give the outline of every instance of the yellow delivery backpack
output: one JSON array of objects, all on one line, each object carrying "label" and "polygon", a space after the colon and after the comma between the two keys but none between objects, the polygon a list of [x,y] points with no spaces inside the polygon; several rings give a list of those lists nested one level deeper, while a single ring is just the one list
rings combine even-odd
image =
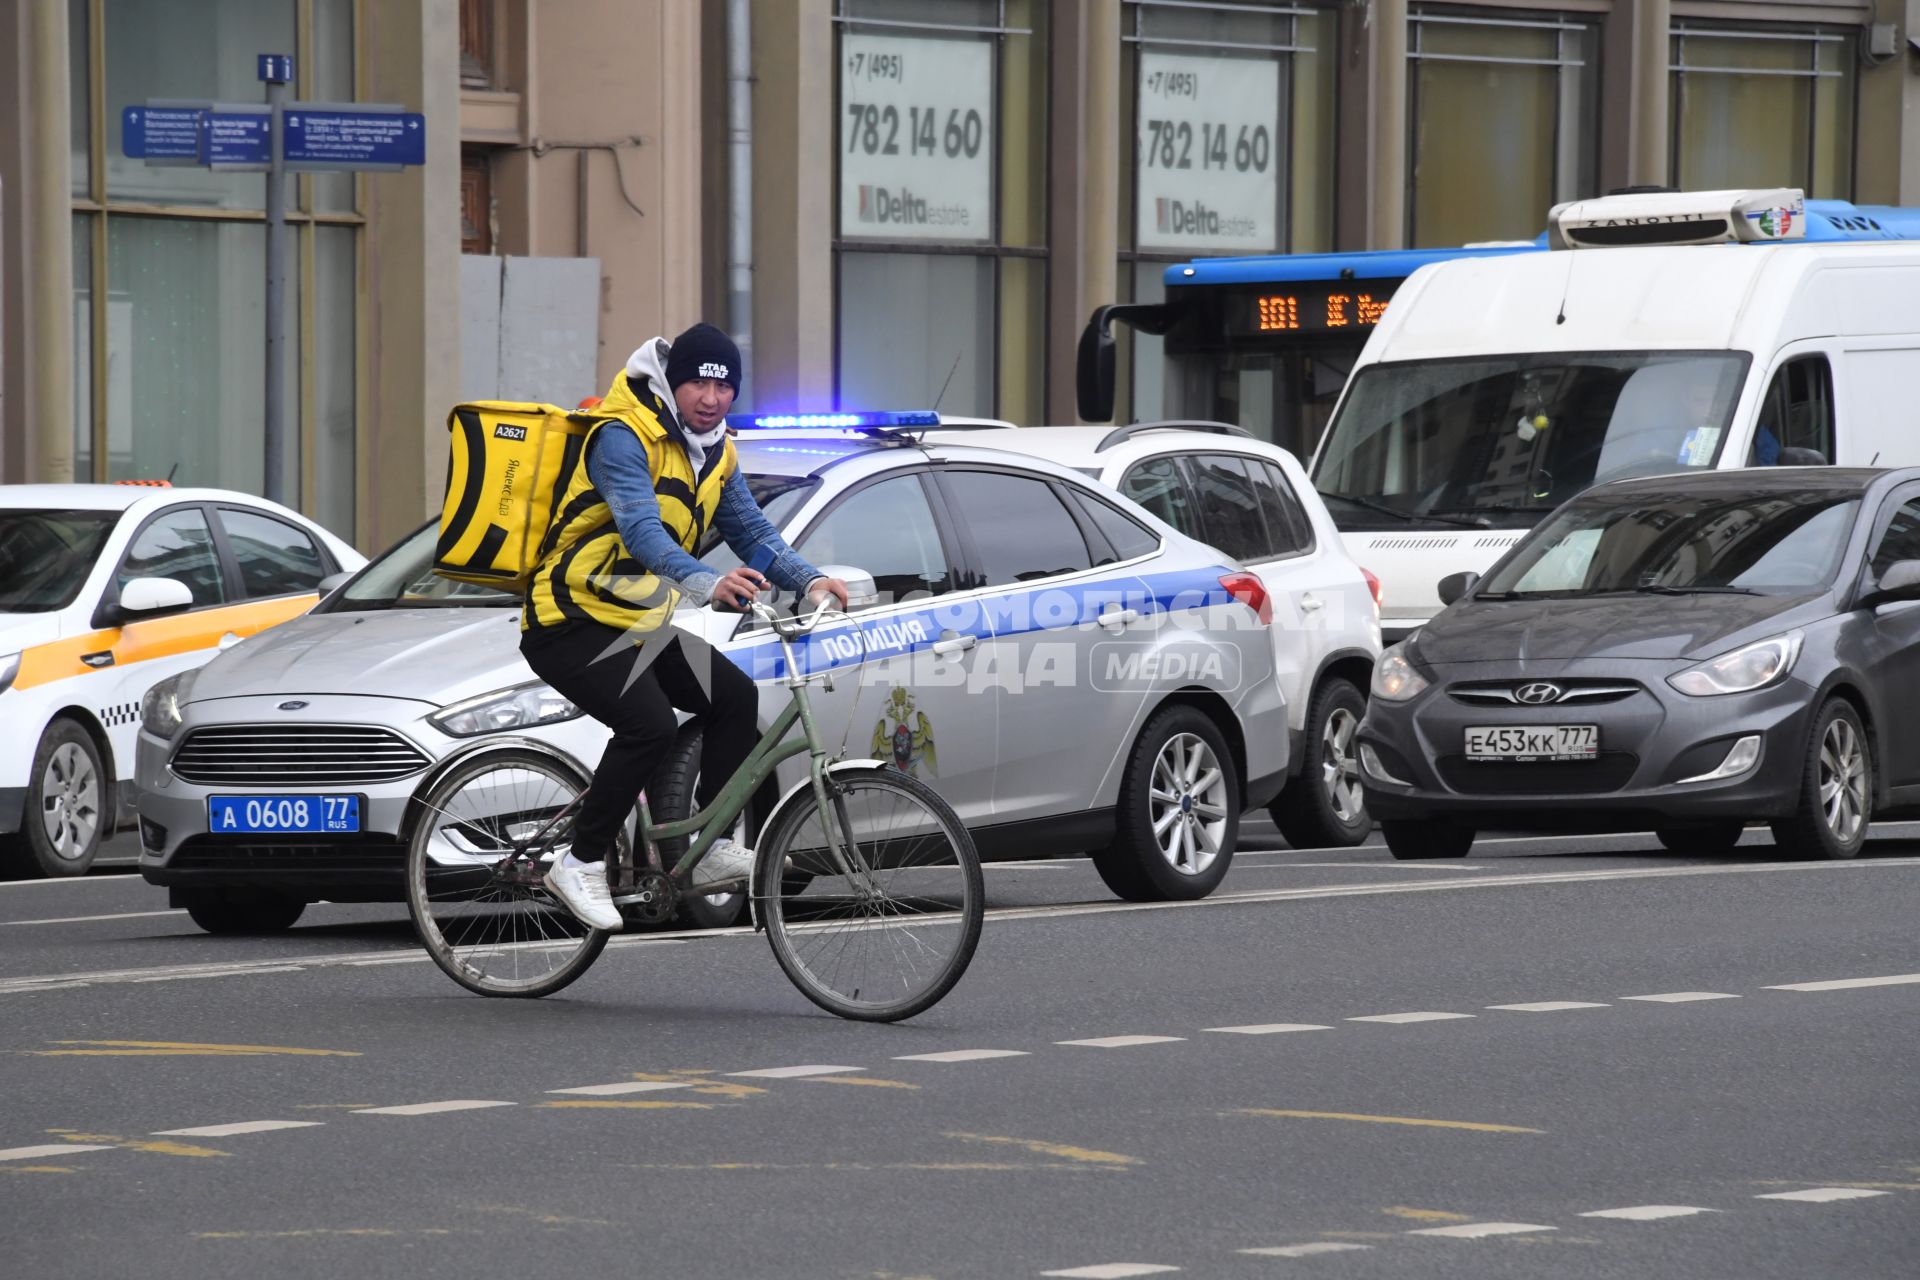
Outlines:
[{"label": "yellow delivery backpack", "polygon": [[433,567],[435,573],[454,580],[523,591],[538,563],[543,541],[581,458],[588,432],[601,418],[540,403],[489,401],[457,405],[448,417],[451,445],[447,487]]}]

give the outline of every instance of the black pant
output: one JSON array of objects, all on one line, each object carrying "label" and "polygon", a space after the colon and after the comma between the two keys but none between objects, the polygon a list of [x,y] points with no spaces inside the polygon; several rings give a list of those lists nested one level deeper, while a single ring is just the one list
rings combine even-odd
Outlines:
[{"label": "black pant", "polygon": [[677,739],[676,707],[698,716],[705,733],[697,802],[706,806],[747,758],[758,738],[756,689],[750,678],[725,655],[683,631],[636,648],[626,632],[594,623],[573,623],[523,632],[521,651],[537,676],[613,732],[574,821],[573,854],[582,861],[602,861],[636,801]]}]

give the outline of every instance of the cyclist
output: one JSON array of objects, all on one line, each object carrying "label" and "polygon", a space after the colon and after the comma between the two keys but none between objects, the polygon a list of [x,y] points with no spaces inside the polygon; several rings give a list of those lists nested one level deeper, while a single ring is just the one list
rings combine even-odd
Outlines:
[{"label": "cyclist", "polygon": [[[604,861],[639,792],[668,752],[678,732],[675,707],[701,716],[705,735],[697,802],[706,806],[745,759],[757,739],[755,685],[737,665],[670,622],[679,602],[743,609],[768,585],[847,606],[846,583],[822,575],[793,551],[765,518],[739,471],[725,420],[739,387],[740,353],[728,335],[703,322],[668,342],[657,337],[637,348],[596,409],[605,416],[587,435],[584,464],[576,469],[559,504],[523,607],[521,651],[536,675],[613,732],[576,813],[569,851],[555,860],[545,879],[548,890],[582,922],[596,929],[618,929],[622,921],[609,892]],[[696,885],[744,878],[752,868],[752,851],[724,838],[712,847],[693,872]],[[772,554],[764,574],[745,564],[720,575],[691,555],[705,529],[714,526],[744,563],[759,548]]]}]

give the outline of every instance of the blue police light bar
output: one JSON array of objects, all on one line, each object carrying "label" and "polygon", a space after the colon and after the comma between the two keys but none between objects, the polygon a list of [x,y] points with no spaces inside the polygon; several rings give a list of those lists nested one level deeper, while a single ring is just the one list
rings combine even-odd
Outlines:
[{"label": "blue police light bar", "polygon": [[901,427],[938,427],[941,421],[935,411],[885,411],[755,415],[748,420],[748,428],[757,430],[842,429]]}]

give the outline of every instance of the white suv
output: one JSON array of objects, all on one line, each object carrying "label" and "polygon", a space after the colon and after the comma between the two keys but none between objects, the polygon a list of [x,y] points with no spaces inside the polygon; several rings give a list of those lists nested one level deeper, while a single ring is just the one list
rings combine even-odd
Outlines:
[{"label": "white suv", "polygon": [[1054,427],[932,434],[946,445],[978,445],[1040,457],[1074,468],[1123,494],[1183,534],[1211,544],[1262,579],[1272,603],[1276,670],[1289,713],[1291,778],[1268,809],[1282,834],[1295,848],[1357,846],[1372,829],[1363,801],[1354,743],[1374,665],[1381,651],[1377,579],[1349,557],[1335,524],[1293,454],[1226,423],[1160,420],[1120,427]]}]

